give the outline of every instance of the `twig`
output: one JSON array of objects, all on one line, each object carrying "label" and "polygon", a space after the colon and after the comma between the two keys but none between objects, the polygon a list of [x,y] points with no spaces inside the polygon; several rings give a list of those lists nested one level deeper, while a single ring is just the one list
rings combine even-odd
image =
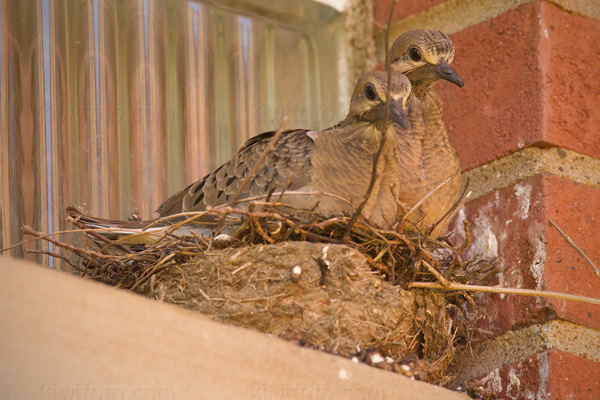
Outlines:
[{"label": "twig", "polygon": [[[127,253],[133,252],[121,243],[115,242],[96,232],[90,231],[88,234],[103,242],[107,243],[110,246],[114,246]],[[85,225],[79,220],[79,217],[75,218],[69,217],[68,220],[75,225],[81,229],[85,229]],[[105,247],[103,250],[107,248]]]},{"label": "twig", "polygon": [[169,265],[165,263],[171,259],[171,258],[175,257],[175,253],[170,253],[165,257],[150,270],[148,271],[137,280],[133,286],[128,290],[133,291],[134,291],[137,287],[146,281],[149,277],[163,268]]},{"label": "twig", "polygon": [[209,304],[212,304],[212,300],[211,299],[201,288],[198,288],[198,290],[203,297],[207,300]]},{"label": "twig", "polygon": [[[338,195],[326,192],[315,191],[307,192],[302,192],[295,191],[291,192],[294,196],[326,196],[331,197],[344,202],[350,206],[353,205],[351,201],[342,197]],[[241,199],[239,199],[237,203],[241,203],[252,202],[266,199],[268,195],[261,195],[259,196],[252,197]],[[274,192],[270,195],[277,196],[281,197],[284,192],[282,191],[280,192]],[[217,206],[213,210],[221,207],[223,206]]]},{"label": "twig", "polygon": [[471,238],[469,226],[469,223],[467,219],[463,219],[463,224],[465,232],[465,241],[458,250],[457,249],[458,254],[462,254],[467,248],[471,246]]},{"label": "twig", "polygon": [[197,239],[199,243],[202,243],[207,249],[209,246],[209,244],[203,237],[193,230],[190,230],[190,233]]},{"label": "twig", "polygon": [[503,294],[539,297],[573,301],[597,305],[600,305],[600,299],[589,297],[549,291],[542,291],[526,289],[510,288],[495,286],[483,286],[477,285],[459,284],[450,282],[448,286],[444,286],[438,283],[430,282],[412,282],[408,287],[415,288],[419,288],[438,289],[447,291],[460,290],[470,292],[475,292]]},{"label": "twig", "polygon": [[85,229],[69,230],[57,231],[50,233],[43,233],[34,231],[30,226],[26,226],[34,232],[36,232],[39,236],[32,234],[35,238],[23,240],[8,247],[2,248],[0,249],[0,253],[11,250],[20,246],[40,240],[44,240],[48,237],[51,237],[57,235],[71,233],[80,233],[90,231],[100,231],[100,229],[93,228],[91,229]]},{"label": "twig", "polygon": [[[51,238],[50,235],[35,231],[33,228],[28,225],[24,225],[22,229],[24,234],[29,234],[35,236],[36,238],[46,240],[56,245],[57,246],[62,247],[75,253],[81,256],[82,250],[76,247],[59,241]],[[108,259],[114,259],[112,256],[104,254],[99,253],[88,249],[85,253],[86,253],[97,258]]]},{"label": "twig", "polygon": [[85,271],[80,267],[71,262],[67,257],[50,251],[40,250],[25,249],[24,251],[25,253],[36,254],[46,255],[61,259],[67,263],[72,267],[77,270],[81,272]]},{"label": "twig", "polygon": [[429,272],[435,276],[442,286],[446,287],[450,287],[451,283],[445,278],[431,265],[426,261],[425,260],[421,260],[422,265],[424,265]]},{"label": "twig", "polygon": [[[251,170],[246,178],[243,180],[241,185],[238,189],[233,199],[230,203],[231,208],[236,205],[241,195],[251,180],[255,177],[257,172],[259,168],[266,158],[268,154],[272,151],[275,145],[281,136],[283,132],[288,121],[288,117],[284,116],[279,128],[269,142],[260,157]],[[219,220],[217,228],[214,234],[215,237],[220,233],[223,227],[224,221],[226,216],[222,216]]]},{"label": "twig", "polygon": [[350,234],[352,227],[362,212],[362,211],[370,197],[377,179],[377,168],[378,162],[383,150],[386,139],[387,123],[389,116],[389,111],[391,87],[391,78],[392,72],[390,68],[389,41],[390,29],[394,10],[397,0],[392,0],[392,1],[389,13],[389,17],[385,35],[385,66],[387,74],[386,100],[383,121],[381,128],[381,139],[377,151],[373,156],[373,162],[371,178],[366,192],[360,204],[353,214],[342,237],[342,241],[346,241]]},{"label": "twig", "polygon": [[250,181],[250,180],[254,178],[259,168],[262,164],[266,158],[268,154],[272,151],[275,145],[281,136],[286,126],[289,118],[285,116],[278,129],[272,138],[267,145],[261,156],[247,176],[242,183],[235,195],[234,199],[230,204],[234,206]]},{"label": "twig", "polygon": [[445,180],[443,181],[439,184],[433,189],[431,190],[424,196],[406,213],[402,216],[400,223],[400,227],[402,227],[406,218],[410,215],[416,210],[429,198],[436,192],[441,188],[447,184],[447,183],[454,177],[450,176]]},{"label": "twig", "polygon": [[454,216],[462,207],[472,194],[472,190],[467,192],[470,180],[467,177],[467,182],[461,194],[452,206],[432,227],[431,232],[441,223],[445,220],[449,220],[454,217]]},{"label": "twig", "polygon": [[565,234],[557,224],[550,218],[549,219],[550,224],[562,235],[566,242],[574,248],[584,259],[592,269],[598,278],[600,278],[600,270],[596,266],[589,258],[572,240],[569,236]]}]

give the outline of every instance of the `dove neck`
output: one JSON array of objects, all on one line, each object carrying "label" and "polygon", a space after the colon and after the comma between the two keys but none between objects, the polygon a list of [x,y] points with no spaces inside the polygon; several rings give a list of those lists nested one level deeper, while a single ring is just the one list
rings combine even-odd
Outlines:
[{"label": "dove neck", "polygon": [[417,83],[413,84],[411,91],[411,96],[416,96],[419,100],[424,101],[429,97],[434,96],[438,96],[432,86],[434,82],[427,83],[423,82],[421,83]]}]

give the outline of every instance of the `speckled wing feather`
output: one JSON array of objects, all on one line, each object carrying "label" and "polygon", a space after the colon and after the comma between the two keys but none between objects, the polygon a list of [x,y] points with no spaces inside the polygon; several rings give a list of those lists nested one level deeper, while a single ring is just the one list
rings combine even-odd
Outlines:
[{"label": "speckled wing feather", "polygon": [[[231,202],[244,181],[260,158],[276,131],[270,131],[258,135],[248,140],[232,159],[226,162],[214,171],[167,199],[157,210],[161,217],[187,211],[201,211]],[[273,149],[268,155],[239,197],[240,200],[251,197],[260,196],[265,196],[272,190],[298,191],[304,188],[310,183],[310,172],[311,160],[314,149],[313,138],[317,132],[301,129],[284,131]]]}]

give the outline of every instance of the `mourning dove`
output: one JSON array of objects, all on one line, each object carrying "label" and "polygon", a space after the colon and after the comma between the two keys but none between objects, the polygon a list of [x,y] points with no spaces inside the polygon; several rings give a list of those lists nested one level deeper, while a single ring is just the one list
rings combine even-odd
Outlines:
[{"label": "mourning dove", "polygon": [[[282,200],[285,204],[308,209],[318,204],[317,211],[327,215],[353,212],[353,206],[357,206],[367,190],[371,176],[373,155],[381,138],[381,130],[385,112],[387,81],[387,72],[373,71],[359,78],[351,99],[349,113],[343,121],[333,127],[320,132],[302,129],[285,130],[239,197],[240,203],[235,207],[246,208],[248,199],[266,196],[274,191],[286,191]],[[276,132],[266,132],[249,139],[234,157],[198,181],[190,185],[166,200],[157,210],[161,217],[189,211],[203,211],[230,203],[273,137]],[[385,129],[387,140],[378,164],[378,177],[371,196],[363,211],[363,215],[379,225],[391,225],[398,213],[397,205],[390,187],[397,191],[396,181],[400,168],[399,145],[397,132],[408,127],[405,109],[410,92],[410,82],[403,74],[393,74],[390,93],[389,118]],[[112,221],[86,216],[71,207],[67,210],[69,215],[92,227],[115,229],[114,233],[118,236],[126,234],[125,230],[139,229],[148,225],[151,221]],[[323,193],[309,196],[297,194],[299,192]],[[186,234],[184,229],[175,234]]]},{"label": "mourning dove", "polygon": [[[448,212],[456,200],[460,186],[461,169],[457,155],[448,138],[442,116],[442,101],[431,85],[441,78],[463,88],[463,82],[455,70],[449,66],[454,57],[454,46],[450,38],[440,31],[426,30],[413,30],[403,34],[396,39],[389,51],[392,70],[406,75],[412,84],[412,91],[408,101],[408,112],[410,128],[399,132],[398,138],[400,156],[404,166],[399,173],[399,200],[412,209],[422,199],[429,194],[425,201],[406,218],[411,221],[423,232],[428,226],[439,222]],[[431,234],[440,235],[446,233],[448,221],[441,221]]]}]

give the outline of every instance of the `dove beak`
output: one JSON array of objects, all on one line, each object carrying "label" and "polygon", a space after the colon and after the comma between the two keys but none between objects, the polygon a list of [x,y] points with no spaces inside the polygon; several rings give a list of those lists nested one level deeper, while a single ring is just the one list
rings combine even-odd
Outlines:
[{"label": "dove beak", "polygon": [[451,67],[446,63],[442,62],[434,67],[434,69],[441,78],[453,83],[461,88],[465,87],[463,81],[455,69]]},{"label": "dove beak", "polygon": [[389,107],[389,114],[393,121],[397,123],[404,129],[408,129],[409,127],[408,119],[406,113],[403,108],[401,100],[391,100]]}]

